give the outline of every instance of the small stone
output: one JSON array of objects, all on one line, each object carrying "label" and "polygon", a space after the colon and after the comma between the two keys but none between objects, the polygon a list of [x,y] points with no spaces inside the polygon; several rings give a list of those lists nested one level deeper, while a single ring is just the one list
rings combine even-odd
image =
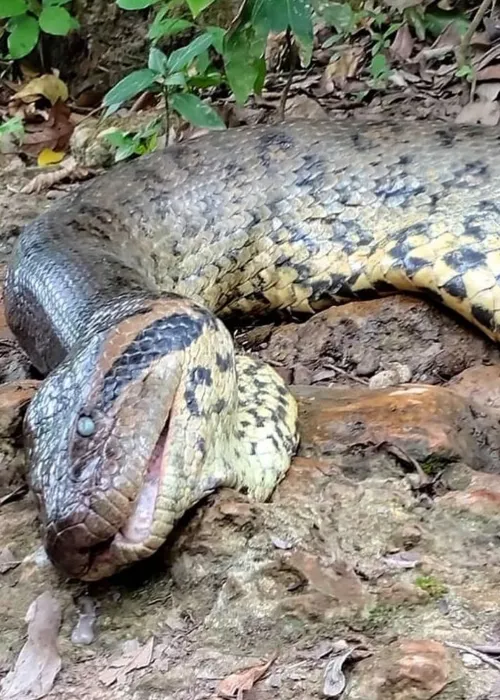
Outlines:
[{"label": "small stone", "polygon": [[480,658],[472,654],[465,652],[461,656],[464,666],[471,668],[476,668],[480,667],[483,663]]}]

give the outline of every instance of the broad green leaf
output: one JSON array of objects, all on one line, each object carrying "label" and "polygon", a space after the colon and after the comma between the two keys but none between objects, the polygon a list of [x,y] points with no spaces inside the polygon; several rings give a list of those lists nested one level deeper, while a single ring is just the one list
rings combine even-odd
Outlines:
[{"label": "broad green leaf", "polygon": [[254,0],[252,11],[252,23],[266,32],[278,32],[285,31],[289,26],[299,45],[303,63],[307,65],[310,61],[312,53],[313,39],[312,10],[309,0]]},{"label": "broad green leaf", "polygon": [[205,51],[212,43],[212,35],[205,33],[194,39],[186,46],[172,52],[168,58],[168,68],[170,72],[174,72],[187,68],[191,62]]},{"label": "broad green leaf", "polygon": [[39,25],[37,19],[29,15],[19,15],[21,16],[11,18],[6,26],[9,33],[8,40],[9,56],[14,59],[19,59],[29,54],[35,47],[38,41],[39,33]]},{"label": "broad green leaf", "polygon": [[255,26],[247,26],[226,34],[223,53],[226,75],[237,102],[242,104],[254,90],[261,77],[262,69],[262,60],[264,55],[267,33],[257,33]]},{"label": "broad green leaf", "polygon": [[372,59],[370,64],[370,68],[372,75],[376,79],[388,74],[388,63],[386,58],[384,54],[378,52]]},{"label": "broad green leaf", "polygon": [[64,7],[57,6],[47,6],[42,9],[39,19],[40,28],[45,32],[52,35],[64,36],[68,34],[71,30],[75,28],[75,20]]},{"label": "broad green leaf", "polygon": [[151,87],[155,82],[157,75],[158,74],[148,68],[139,70],[133,72],[120,81],[104,96],[103,105],[108,107],[107,114],[114,112],[122,103],[143,91]]},{"label": "broad green leaf", "polygon": [[187,83],[185,74],[182,72],[176,72],[165,77],[164,81],[163,81],[166,86],[176,86],[185,87]]},{"label": "broad green leaf", "polygon": [[213,4],[215,0],[186,0],[192,14],[194,18],[201,12],[208,7]]},{"label": "broad green leaf", "polygon": [[215,70],[213,70],[201,75],[196,75],[189,78],[188,85],[192,87],[200,89],[204,89],[221,85],[225,81],[221,73]]},{"label": "broad green leaf", "polygon": [[0,0],[0,19],[18,16],[24,14],[28,10],[28,6],[26,0]]},{"label": "broad green leaf", "polygon": [[136,152],[136,144],[132,142],[119,147],[118,148],[115,154],[115,162],[119,162],[124,160],[128,158]]},{"label": "broad green leaf", "polygon": [[67,4],[72,1],[70,0],[42,0],[42,5],[45,6],[58,6],[66,4]]},{"label": "broad green leaf", "polygon": [[159,0],[116,0],[118,6],[123,9],[128,10],[141,10],[156,4]]},{"label": "broad green leaf", "polygon": [[453,24],[455,29],[461,37],[465,34],[469,26],[469,21],[465,15],[456,11],[446,11],[437,8],[427,10],[422,17],[422,21],[426,29],[435,37],[439,36],[448,25]]},{"label": "broad green leaf", "polygon": [[339,34],[348,34],[352,32],[356,23],[354,11],[349,3],[338,3],[334,2],[326,5],[321,9],[321,16],[326,23],[334,27]]},{"label": "broad green leaf", "polygon": [[148,68],[154,72],[163,76],[167,75],[168,71],[167,64],[168,66],[168,57],[159,49],[155,47],[151,47],[149,54],[148,63]]},{"label": "broad green leaf", "polygon": [[11,118],[0,124],[0,136],[7,134],[21,135],[24,134],[24,127],[23,122],[20,116],[16,116]]},{"label": "broad green leaf", "polygon": [[224,42],[224,38],[226,34],[226,30],[220,27],[214,26],[209,26],[205,28],[206,33],[210,34],[212,37],[212,42],[213,46],[218,53],[221,54],[223,53]]},{"label": "broad green leaf", "polygon": [[164,18],[158,19],[159,15],[157,15],[148,30],[148,38],[154,41],[167,36],[171,36],[186,30],[194,25],[190,22],[180,18],[176,19],[170,18]]},{"label": "broad green leaf", "polygon": [[195,126],[216,130],[222,130],[226,128],[224,123],[220,116],[209,106],[201,101],[197,96],[189,93],[174,93],[170,98],[170,106],[176,111],[185,119]]},{"label": "broad green leaf", "polygon": [[102,135],[109,144],[117,148],[130,144],[131,140],[129,135],[121,129],[115,128],[117,129],[112,129],[102,132]]}]

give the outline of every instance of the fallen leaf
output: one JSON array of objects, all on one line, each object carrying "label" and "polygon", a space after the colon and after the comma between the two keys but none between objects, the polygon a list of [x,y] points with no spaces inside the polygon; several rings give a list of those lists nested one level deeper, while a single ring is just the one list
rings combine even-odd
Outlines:
[{"label": "fallen leaf", "polygon": [[61,660],[57,647],[57,637],[61,622],[61,608],[59,602],[47,591],[40,595],[30,606],[25,618],[28,623],[28,638],[17,659],[14,667],[2,682],[3,698],[14,700],[36,700],[45,696],[51,689],[55,679],[61,667]]},{"label": "fallen leaf", "polygon": [[0,552],[0,574],[3,574],[16,567],[22,562],[15,558],[9,547],[5,546]]},{"label": "fallen leaf", "polygon": [[243,693],[252,689],[256,682],[265,674],[277,657],[276,652],[268,662],[261,665],[252,667],[235,673],[220,681],[217,687],[216,692],[218,696],[227,700],[243,700]]},{"label": "fallen leaf", "polygon": [[390,48],[391,51],[394,56],[402,60],[408,60],[412,53],[414,46],[414,40],[407,24],[403,24],[398,30],[396,34],[393,42]]},{"label": "fallen leaf", "polygon": [[109,668],[98,675],[100,680],[105,686],[110,686],[117,682],[121,684],[125,681],[126,675],[131,671],[145,668],[151,664],[153,656],[154,642],[154,637],[151,637],[144,645],[140,646],[136,640],[128,640],[132,643],[136,642],[130,651],[125,651],[122,656],[114,659],[110,663]]},{"label": "fallen leaf", "polygon": [[347,79],[354,78],[356,75],[358,67],[364,55],[364,49],[359,46],[348,46],[343,51],[332,57],[322,74],[317,92],[318,96],[323,96],[333,92],[336,85],[342,86]]},{"label": "fallen leaf", "polygon": [[496,80],[500,80],[500,63],[489,65],[482,69],[478,71],[477,70],[476,79],[478,82],[483,81]]},{"label": "fallen leaf", "polygon": [[39,167],[45,167],[56,164],[62,161],[66,153],[59,151],[54,151],[48,148],[44,148],[38,155],[37,163]]},{"label": "fallen leaf", "polygon": [[455,120],[457,124],[480,124],[490,126],[497,125],[500,120],[500,107],[497,102],[485,101],[477,101],[475,102],[471,102],[464,106],[457,116]]},{"label": "fallen leaf", "polygon": [[324,696],[336,698],[342,694],[346,686],[346,679],[342,669],[343,664],[356,648],[353,646],[349,646],[345,640],[339,640],[335,645],[332,651],[333,656],[328,663],[325,669],[323,691]]},{"label": "fallen leaf", "polygon": [[47,149],[59,151],[65,150],[68,145],[71,135],[74,129],[74,124],[69,120],[70,112],[68,106],[62,103],[58,103],[49,109],[46,120],[40,123],[25,125],[25,134],[22,145],[22,150],[29,155],[37,156],[42,150]]},{"label": "fallen leaf", "polygon": [[37,101],[41,97],[45,97],[54,106],[58,100],[64,102],[68,99],[68,89],[65,83],[55,74],[45,74],[30,81],[13,96],[11,100],[13,102],[21,101],[27,104]]},{"label": "fallen leaf", "polygon": [[34,178],[21,188],[21,193],[26,194],[30,194],[36,192],[40,192],[64,181],[64,180],[77,181],[84,180],[94,175],[95,171],[77,166],[74,158],[69,156],[61,165],[59,169],[41,173]]}]

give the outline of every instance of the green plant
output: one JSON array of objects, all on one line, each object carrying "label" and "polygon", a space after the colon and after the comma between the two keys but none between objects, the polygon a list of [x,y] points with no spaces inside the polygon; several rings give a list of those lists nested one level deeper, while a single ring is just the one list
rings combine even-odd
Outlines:
[{"label": "green plant", "polygon": [[17,116],[11,118],[4,122],[0,124],[0,138],[6,135],[13,135],[17,137],[21,137],[24,133],[24,128],[23,123],[21,117]]},{"label": "green plant", "polygon": [[136,132],[126,131],[116,128],[111,129],[103,133],[103,137],[116,149],[114,158],[116,163],[126,159],[133,155],[142,155],[154,151],[158,142],[158,137],[161,131],[161,121],[158,117],[147,124],[147,125]]},{"label": "green plant", "polygon": [[444,596],[448,591],[447,586],[438,580],[435,576],[431,575],[420,575],[415,580],[415,585],[421,589],[428,593],[431,598],[440,598]]},{"label": "green plant", "polygon": [[[227,83],[238,102],[243,103],[253,92],[260,93],[265,77],[265,51],[268,33],[292,30],[297,41],[303,62],[307,64],[311,59],[313,40],[312,11],[307,0],[245,0],[235,21],[228,31],[216,26],[203,26],[198,16],[216,0],[185,0],[193,20],[172,16],[172,9],[178,9],[181,1],[159,2],[155,0],[116,0],[121,9],[137,10],[156,5],[156,13],[147,33],[151,43],[147,68],[135,71],[126,77],[107,93],[104,100],[108,115],[126,101],[147,90],[164,94],[168,110],[172,109],[193,124],[207,128],[224,128],[224,124],[216,112],[199,98],[197,91]],[[200,32],[184,47],[166,55],[157,46],[160,40],[188,30]],[[223,66],[221,70],[215,68],[211,58],[215,55],[221,56]]]},{"label": "green plant", "polygon": [[77,21],[63,5],[67,4],[70,0],[22,0],[0,0],[0,22],[4,23],[8,35],[7,42],[9,54],[8,58],[19,59],[29,54],[37,45],[41,31],[50,35],[64,36],[79,26]]}]

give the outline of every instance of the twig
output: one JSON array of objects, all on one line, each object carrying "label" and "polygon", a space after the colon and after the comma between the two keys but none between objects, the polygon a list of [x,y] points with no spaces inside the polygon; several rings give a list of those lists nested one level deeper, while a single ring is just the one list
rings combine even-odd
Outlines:
[{"label": "twig", "polygon": [[500,671],[500,662],[496,661],[485,654],[472,647],[465,645],[447,641],[445,641],[444,644],[449,647],[468,653],[475,656],[485,663]]},{"label": "twig", "polygon": [[297,55],[291,36],[290,28],[288,26],[286,33],[286,39],[287,51],[290,63],[290,68],[288,78],[281,95],[278,110],[278,115],[281,121],[284,121],[285,117],[285,111],[287,98],[291,87],[296,65]]},{"label": "twig", "polygon": [[7,494],[0,499],[0,506],[4,505],[15,500],[17,500],[23,496],[28,490],[28,486],[24,484],[17,487],[11,492]]},{"label": "twig", "polygon": [[486,12],[492,3],[492,0],[482,0],[482,1],[475,15],[461,41],[458,52],[457,62],[459,67],[461,67],[466,63],[467,53],[472,37],[477,29]]},{"label": "twig", "polygon": [[323,366],[327,369],[331,370],[349,378],[350,379],[364,386],[369,386],[369,382],[349,372],[330,362],[326,362]]}]

